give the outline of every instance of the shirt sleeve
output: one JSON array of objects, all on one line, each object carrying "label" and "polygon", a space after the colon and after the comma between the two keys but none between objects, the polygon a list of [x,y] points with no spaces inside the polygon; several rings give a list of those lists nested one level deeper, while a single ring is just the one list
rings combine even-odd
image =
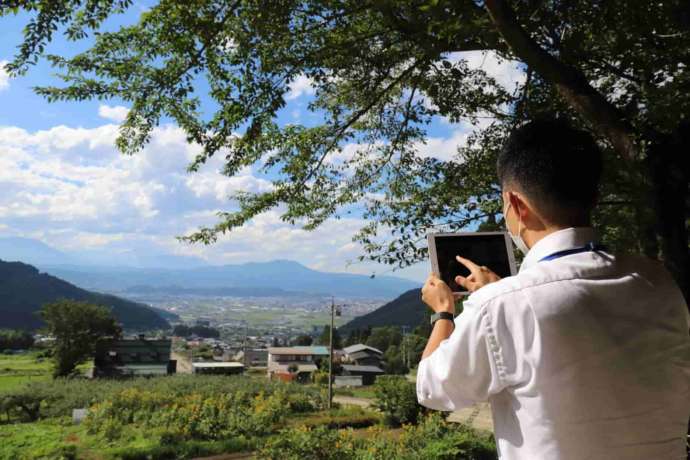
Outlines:
[{"label": "shirt sleeve", "polygon": [[451,411],[470,406],[477,402],[487,400],[490,395],[497,393],[506,386],[500,374],[501,364],[500,350],[496,338],[492,332],[490,313],[485,306],[477,308],[466,302],[464,311],[455,320],[455,328],[450,337],[442,342],[434,352],[420,362],[417,373],[416,388],[419,403],[431,409]]}]

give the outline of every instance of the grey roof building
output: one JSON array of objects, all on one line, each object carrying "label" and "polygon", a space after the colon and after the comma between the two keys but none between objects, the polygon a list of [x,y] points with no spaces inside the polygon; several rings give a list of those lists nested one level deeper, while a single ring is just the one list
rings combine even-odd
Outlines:
[{"label": "grey roof building", "polygon": [[356,344],[343,349],[345,355],[343,360],[342,369],[343,375],[358,376],[362,376],[362,384],[366,385],[373,384],[377,375],[383,374],[383,352],[379,349],[362,344]]},{"label": "grey roof building", "polygon": [[171,359],[171,339],[150,340],[140,337],[136,339],[107,339],[98,341],[96,345],[96,351],[94,360],[93,377],[114,377],[167,375],[176,373],[176,361]]},{"label": "grey roof building", "polygon": [[380,366],[383,359],[383,352],[373,347],[362,344],[357,344],[344,348],[343,350],[345,354],[344,361],[360,365]]}]

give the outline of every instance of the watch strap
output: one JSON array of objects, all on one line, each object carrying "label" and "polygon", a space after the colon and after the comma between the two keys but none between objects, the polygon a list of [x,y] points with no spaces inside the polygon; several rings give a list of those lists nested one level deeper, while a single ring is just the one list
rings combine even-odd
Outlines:
[{"label": "watch strap", "polygon": [[445,319],[447,320],[454,321],[454,316],[452,313],[448,312],[438,312],[431,315],[430,322],[432,326],[436,323],[435,322],[441,319]]}]

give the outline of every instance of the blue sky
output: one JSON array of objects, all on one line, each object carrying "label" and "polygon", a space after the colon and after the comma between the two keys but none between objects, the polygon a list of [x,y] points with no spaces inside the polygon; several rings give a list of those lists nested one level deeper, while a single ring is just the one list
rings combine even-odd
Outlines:
[{"label": "blue sky", "polygon": [[[232,179],[219,174],[220,160],[216,158],[197,173],[189,174],[184,170],[199,147],[187,144],[181,130],[173,124],[162,124],[154,133],[151,144],[136,156],[126,158],[113,147],[118,125],[127,113],[127,107],[117,100],[49,103],[32,92],[33,86],[59,83],[46,62],[41,62],[22,77],[10,79],[0,65],[0,236],[19,236],[37,239],[66,252],[86,252],[113,263],[135,265],[137,255],[173,254],[199,257],[212,264],[292,259],[319,270],[361,273],[386,273],[422,281],[428,271],[427,263],[392,273],[388,267],[353,262],[362,250],[351,241],[352,235],[365,224],[358,215],[327,222],[311,233],[283,223],[277,211],[267,212],[211,246],[181,244],[174,238],[215,222],[214,212],[233,208],[227,196],[237,190],[258,191],[269,189],[269,183],[248,167]],[[430,126],[426,143],[418,146],[419,155],[450,159],[474,127],[438,119]],[[492,54],[475,52],[461,55],[473,66],[481,67],[509,88],[524,77],[516,63],[498,61]],[[281,122],[306,122],[313,116],[305,109],[313,92],[307,78],[298,78],[291,86],[286,108],[281,112]],[[22,37],[21,33],[26,17],[0,17],[0,64],[11,59]],[[68,42],[58,35],[48,49],[50,53],[71,55],[87,45]],[[129,13],[109,23],[109,28],[133,20],[142,8],[138,2]]]}]

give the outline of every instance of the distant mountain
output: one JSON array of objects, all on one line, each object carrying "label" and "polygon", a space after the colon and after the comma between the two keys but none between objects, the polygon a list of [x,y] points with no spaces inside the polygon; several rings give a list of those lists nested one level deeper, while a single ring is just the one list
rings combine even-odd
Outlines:
[{"label": "distant mountain", "polygon": [[186,269],[144,269],[70,266],[46,266],[42,267],[54,275],[86,288],[111,292],[122,292],[134,286],[148,286],[152,288],[165,288],[171,286],[178,286],[185,289],[202,289],[213,288],[236,289],[249,289],[253,292],[278,289],[291,292],[298,292],[310,294],[376,298],[391,298],[419,285],[415,282],[400,278],[383,276],[374,278],[364,275],[322,272],[310,269],[294,261],[277,260],[268,262],[218,266],[210,266]]},{"label": "distant mountain", "polygon": [[96,250],[82,251],[78,254],[79,258],[79,262],[71,265],[106,266],[113,266],[143,268],[175,268],[179,269],[209,266],[203,259],[197,257],[171,254],[150,254],[135,250],[130,250],[118,252],[109,249],[107,250]]},{"label": "distant mountain", "polygon": [[117,319],[122,323],[124,328],[142,330],[169,328],[170,324],[153,309],[145,305],[122,299],[114,296],[90,292],[79,288],[63,280],[38,271],[35,267],[19,262],[5,262],[0,259],[0,329],[7,328],[36,329],[44,325],[37,313],[44,304],[64,298],[90,302],[111,308]]},{"label": "distant mountain", "polygon": [[92,249],[75,251],[68,254],[58,250],[36,239],[16,237],[0,237],[0,259],[7,261],[19,261],[37,266],[42,268],[48,266],[84,266],[89,267],[106,265],[145,268],[189,268],[209,266],[204,260],[197,257],[137,250],[130,248],[121,251]]},{"label": "distant mountain", "polygon": [[2,237],[0,240],[0,259],[7,261],[20,261],[35,265],[55,265],[72,264],[79,263],[77,259],[51,247],[43,242],[34,239],[17,237]]},{"label": "distant mountain", "polygon": [[297,291],[289,291],[282,289],[267,287],[219,287],[197,288],[186,288],[178,286],[162,286],[136,285],[128,288],[123,292],[127,294],[165,294],[169,295],[182,296],[186,295],[193,296],[232,297],[286,297],[304,296],[308,294]]},{"label": "distant mountain", "polygon": [[[391,298],[418,285],[414,281],[386,276],[371,278],[365,275],[322,272],[310,269],[294,261],[281,260],[220,266],[211,266],[198,257],[169,254],[157,254],[130,248],[121,251],[83,250],[68,254],[55,249],[40,241],[27,238],[0,237],[0,260],[19,261],[32,264],[42,270],[83,288],[116,293],[122,292],[134,286],[148,286],[152,288],[167,288],[171,286],[178,286],[183,289],[228,289],[245,297],[236,289],[247,290],[247,296],[286,295],[309,294],[377,298]],[[233,294],[212,293],[210,295],[237,295]]]},{"label": "distant mountain", "polygon": [[423,321],[428,320],[429,314],[428,307],[421,301],[421,289],[417,288],[408,291],[398,297],[392,301],[369,313],[358,317],[348,323],[337,329],[341,335],[357,329],[365,329],[369,327],[394,326],[407,326],[411,328],[417,327]]}]

